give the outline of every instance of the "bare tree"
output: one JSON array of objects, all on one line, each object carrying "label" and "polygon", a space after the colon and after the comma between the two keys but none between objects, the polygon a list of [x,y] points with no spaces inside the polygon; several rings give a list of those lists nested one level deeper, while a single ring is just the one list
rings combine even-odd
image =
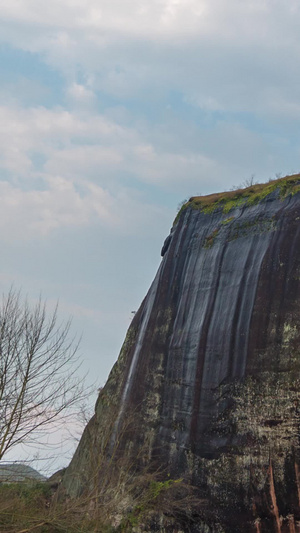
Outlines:
[{"label": "bare tree", "polygon": [[78,345],[74,339],[69,339],[70,321],[64,324],[57,325],[57,308],[47,316],[45,304],[40,299],[36,305],[30,306],[27,300],[22,299],[20,293],[11,289],[0,305],[0,460],[6,452],[16,445],[22,443],[30,444],[38,442],[45,434],[65,421],[71,413],[73,408],[80,403],[85,395],[83,377],[77,377],[78,365],[77,353]]}]

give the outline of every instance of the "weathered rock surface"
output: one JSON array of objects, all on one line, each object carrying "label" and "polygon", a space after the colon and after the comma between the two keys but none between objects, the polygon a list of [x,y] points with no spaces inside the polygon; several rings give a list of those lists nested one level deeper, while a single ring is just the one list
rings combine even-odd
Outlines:
[{"label": "weathered rock surface", "polygon": [[64,485],[72,496],[101,481],[95,474],[100,457],[111,457],[117,447],[117,457],[131,453],[141,465],[160,465],[173,478],[182,477],[198,488],[200,497],[209,502],[209,510],[202,510],[190,530],[206,532],[300,532],[299,418],[300,408],[300,212],[300,176],[293,176],[266,186],[254,186],[243,191],[190,200],[184,207],[164,247],[162,262],[150,290],[131,324],[119,358],[97,400],[95,415],[87,427],[77,450],[64,478]]}]

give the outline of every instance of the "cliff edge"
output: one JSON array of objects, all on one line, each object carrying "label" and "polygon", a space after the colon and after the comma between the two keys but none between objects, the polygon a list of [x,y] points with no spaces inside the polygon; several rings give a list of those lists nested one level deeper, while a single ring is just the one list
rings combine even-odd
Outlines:
[{"label": "cliff edge", "polygon": [[[263,184],[255,185],[242,190],[202,197],[193,197],[183,206],[163,247],[163,257],[155,279],[131,324],[118,360],[98,398],[94,416],[88,425],[72,461],[65,474],[63,484],[70,495],[75,496],[102,484],[104,466],[125,457],[134,458],[136,469],[161,470],[168,479],[179,479],[196,488],[199,501],[206,502],[185,526],[184,512],[168,531],[232,532],[300,532],[299,418],[300,403],[300,174]],[[167,531],[166,526],[160,525],[155,530]]]}]

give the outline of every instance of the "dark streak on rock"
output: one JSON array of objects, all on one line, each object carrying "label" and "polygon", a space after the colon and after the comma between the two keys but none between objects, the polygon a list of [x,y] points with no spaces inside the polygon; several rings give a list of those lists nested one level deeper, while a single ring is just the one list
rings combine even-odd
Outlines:
[{"label": "dark streak on rock", "polygon": [[[84,490],[91,467],[88,458],[99,445],[101,431],[119,430],[134,412],[134,425],[126,432],[118,435],[118,454],[130,453],[137,457],[140,450],[146,448],[140,464],[160,466],[175,478],[181,476],[193,483],[215,511],[202,514],[199,524],[189,525],[187,530],[229,533],[298,533],[300,520],[299,438],[300,402],[300,193],[282,199],[274,192],[255,205],[237,206],[226,216],[220,208],[208,214],[187,205],[163,246],[163,259],[155,282],[134,318],[119,359],[99,397],[95,414],[65,475],[64,484],[70,495]],[[74,482],[74,472],[80,473]]]}]

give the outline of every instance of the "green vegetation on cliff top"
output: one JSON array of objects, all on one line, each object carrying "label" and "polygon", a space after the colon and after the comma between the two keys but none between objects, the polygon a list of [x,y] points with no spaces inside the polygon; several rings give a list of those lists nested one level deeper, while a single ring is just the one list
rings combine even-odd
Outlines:
[{"label": "green vegetation on cliff top", "polygon": [[290,194],[294,194],[300,190],[300,174],[296,174],[274,180],[261,184],[254,184],[244,188],[220,193],[216,193],[205,196],[199,196],[191,197],[181,208],[177,215],[175,222],[177,222],[181,214],[187,207],[191,207],[194,209],[198,209],[206,213],[211,213],[220,208],[225,213],[238,206],[245,205],[252,205],[256,204],[273,192],[277,190],[279,191],[279,197],[283,198]]}]

